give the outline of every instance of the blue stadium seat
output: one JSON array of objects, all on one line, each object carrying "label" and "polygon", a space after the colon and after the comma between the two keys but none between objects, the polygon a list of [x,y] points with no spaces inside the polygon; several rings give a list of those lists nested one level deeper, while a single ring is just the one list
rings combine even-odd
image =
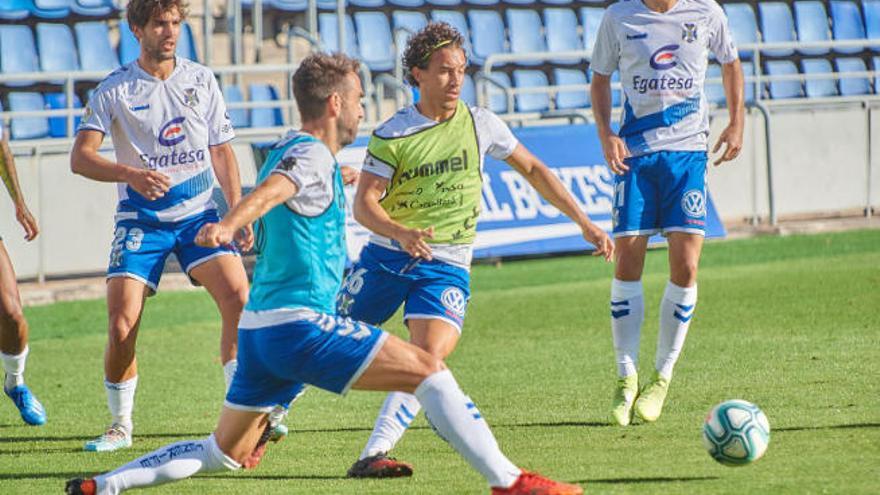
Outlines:
[{"label": "blue stadium seat", "polygon": [[[505,113],[513,111],[513,109],[508,107],[508,102],[505,93],[493,85],[487,85],[489,93],[489,97],[488,106],[490,110],[496,113]],[[506,73],[500,72],[491,72],[490,78],[504,87],[511,88],[510,78]]]},{"label": "blue stadium seat", "polygon": [[476,93],[475,86],[472,76],[465,74],[462,86],[460,93],[460,99],[466,103],[471,106],[476,106]]},{"label": "blue stadium seat", "polygon": [[[707,100],[711,103],[721,105],[726,101],[726,97],[723,85],[721,82],[717,83],[710,83],[707,81],[705,85],[705,93]],[[710,64],[707,69],[706,75],[706,79],[719,78],[722,76],[722,70],[720,66],[716,64]]]},{"label": "blue stadium seat", "polygon": [[[746,102],[751,102],[755,101],[755,94],[756,94],[754,81],[746,81],[745,85],[744,96]],[[755,75],[754,63],[750,61],[745,61],[741,63],[744,75],[747,78]]]},{"label": "blue stadium seat", "polygon": [[181,25],[181,29],[176,49],[176,54],[185,58],[198,62],[199,58],[196,49],[196,45],[191,26],[185,22]]},{"label": "blue stadium seat", "polygon": [[[56,23],[39,23],[36,27],[36,31],[38,48],[41,70],[45,72],[78,71],[79,67],[78,58],[72,32],[66,24]],[[58,84],[63,83],[63,81],[52,81]]]},{"label": "blue stadium seat", "polygon": [[[862,17],[856,2],[844,0],[832,0],[831,5],[832,31],[835,40],[864,40],[866,37],[865,28],[862,21]],[[849,48],[836,48],[834,52],[849,54],[861,52],[863,47],[851,47]]]},{"label": "blue stadium seat", "polygon": [[[805,83],[806,97],[829,97],[838,95],[837,82],[833,79],[807,79]],[[802,71],[805,75],[818,74],[829,74],[833,72],[830,62],[825,59],[802,59],[801,64]]]},{"label": "blue stadium seat", "polygon": [[[335,52],[339,51],[338,40],[338,27],[337,18],[335,13],[321,13],[318,15],[320,39],[325,49],[330,52]],[[357,39],[353,21],[350,15],[346,15],[345,20],[346,33],[345,46],[345,53],[350,56],[356,57],[359,53]]]},{"label": "blue stadium seat", "polygon": [[81,68],[87,71],[104,71],[109,72],[119,67],[119,60],[116,53],[110,45],[108,26],[105,22],[80,22],[74,26]]},{"label": "blue stadium seat", "polygon": [[[793,17],[789,5],[783,2],[774,2],[760,2],[758,5],[761,21],[761,31],[763,35],[763,41],[769,43],[791,42],[795,41],[795,34]],[[789,56],[794,53],[794,49],[776,49],[774,50],[765,50],[763,54],[773,56]]]},{"label": "blue stadium seat", "polygon": [[[251,126],[255,128],[276,127],[284,125],[281,107],[264,107],[251,109]],[[254,102],[275,101],[279,99],[278,94],[275,88],[268,84],[249,84],[250,101]]]},{"label": "blue stadium seat", "polygon": [[[506,12],[507,24],[510,40],[510,51],[514,53],[541,52],[547,52],[547,47],[542,32],[541,20],[537,11],[530,9],[508,9]],[[520,65],[541,65],[544,61],[521,61],[517,63]]]},{"label": "blue stadium seat", "polygon": [[419,31],[427,25],[427,18],[422,12],[412,11],[394,11],[392,14],[392,23],[394,27],[394,40],[396,45],[398,57],[402,56],[407,42],[411,35]]},{"label": "blue stadium seat", "polygon": [[70,15],[70,6],[71,0],[34,0],[31,9],[31,13],[35,16],[42,19],[64,19]]},{"label": "blue stadium seat", "polygon": [[[841,77],[840,82],[840,92],[842,96],[865,95],[871,93],[871,85],[870,80],[866,77],[849,77],[845,78]],[[866,72],[867,68],[864,61],[861,58],[851,57],[839,58],[835,60],[836,69],[838,73],[849,72]]]},{"label": "blue stadium seat", "polygon": [[[49,126],[48,119],[44,117],[25,117],[23,118],[13,118],[11,125],[10,135],[12,139],[36,139],[48,137],[49,132]],[[10,111],[37,111],[45,109],[45,102],[41,93],[31,92],[12,92],[8,95]]]},{"label": "blue stadium seat", "polygon": [[457,7],[462,4],[462,0],[426,0],[426,4],[443,7]]},{"label": "blue stadium seat", "polygon": [[[786,81],[777,81],[769,83],[769,94],[771,99],[782,99],[803,97],[804,93],[801,81],[791,80]],[[766,72],[769,76],[799,74],[798,70],[794,63],[790,61],[767,61],[765,65]]]},{"label": "blue stadium seat", "polygon": [[[880,41],[880,0],[863,0],[862,5],[865,19],[866,33],[867,38],[874,41]],[[871,48],[876,52],[880,52],[880,45],[876,45]]]},{"label": "blue stadium seat", "polygon": [[[802,42],[819,42],[830,41],[830,36],[829,19],[823,2],[814,0],[807,0],[805,1],[795,1],[794,6],[796,23],[798,35],[798,40]],[[800,48],[799,52],[806,55],[823,55],[830,52],[830,48]]]},{"label": "blue stadium seat", "polygon": [[383,7],[386,3],[385,0],[349,0],[350,5],[357,7],[369,9],[375,9]]},{"label": "blue stadium seat", "polygon": [[30,8],[32,5],[32,0],[7,0],[0,2],[0,20],[7,21],[12,21],[23,20],[30,16]]},{"label": "blue stadium seat", "polygon": [[873,64],[873,69],[875,72],[875,93],[880,95],[880,56],[875,56],[872,58]]},{"label": "blue stadium seat", "polygon": [[[248,109],[244,108],[239,108],[235,109],[229,109],[228,112],[230,120],[234,128],[246,128],[250,127],[249,114]],[[222,88],[222,93],[226,102],[229,103],[240,103],[244,102],[244,96],[240,87],[236,85],[224,85]]]},{"label": "blue stadium seat", "polygon": [[293,12],[304,12],[308,6],[308,0],[266,0],[264,3],[264,8],[274,9],[279,11],[288,13]]},{"label": "blue stadium seat", "polygon": [[[578,26],[576,16],[574,10],[563,8],[547,8],[543,10],[545,30],[547,41],[547,50],[553,52],[582,50],[583,46],[577,30]],[[555,64],[569,64],[581,62],[580,60],[574,59],[555,59],[551,61]]]},{"label": "blue stadium seat", "polygon": [[337,8],[337,4],[336,0],[316,0],[317,6],[319,10],[332,11],[336,12]]},{"label": "blue stadium seat", "polygon": [[594,7],[581,7],[580,12],[581,22],[583,27],[584,49],[592,52],[595,45],[599,27],[604,13],[604,8]]},{"label": "blue stadium seat", "polygon": [[407,8],[413,8],[413,9],[422,7],[424,4],[424,0],[388,0],[388,3],[394,6],[402,7]]},{"label": "blue stadium seat", "polygon": [[467,20],[462,12],[447,10],[433,10],[431,14],[432,21],[437,22],[444,22],[450,25],[454,28],[461,34],[465,41],[465,49],[469,59],[473,59],[473,47],[470,41],[470,32],[468,28]]},{"label": "blue stadium seat", "polygon": [[502,0],[464,0],[464,3],[468,5],[485,7],[488,6],[495,6],[499,4]]},{"label": "blue stadium seat", "polygon": [[[39,72],[38,58],[34,38],[30,28],[25,25],[1,25],[0,30],[0,73],[5,74]],[[19,87],[32,85],[36,81],[19,81],[15,82],[7,82],[7,86]]]},{"label": "blue stadium seat", "polygon": [[[119,25],[119,33],[120,39],[118,49],[120,62],[124,65],[138,58],[140,51],[140,46],[137,39],[131,30],[126,20],[120,20]],[[181,26],[181,29],[176,48],[176,55],[198,62],[198,57],[195,46],[194,37],[192,30],[188,23],[184,22]]]},{"label": "blue stadium seat", "polygon": [[[754,11],[751,5],[744,3],[725,3],[723,7],[728,17],[729,24],[734,40],[738,45],[756,43],[758,40],[758,33],[757,24]],[[753,55],[752,50],[740,50],[739,54],[742,59],[751,59]]]},{"label": "blue stadium seat", "polygon": [[503,3],[510,5],[519,6],[527,6],[532,5],[537,1],[535,0],[503,0]]},{"label": "blue stadium seat", "polygon": [[[623,89],[614,89],[613,87],[611,92],[612,98],[612,106],[617,107],[622,105],[623,95]],[[620,83],[620,71],[615,71],[611,77],[611,84]]]},{"label": "blue stadium seat", "polygon": [[563,5],[571,5],[573,2],[573,0],[541,0],[541,3],[548,5],[558,6]]},{"label": "blue stadium seat", "polygon": [[492,54],[503,53],[507,53],[505,34],[505,29],[500,15],[497,11],[481,10],[470,10],[468,14],[469,23],[471,27],[471,31],[473,55],[473,61],[479,65],[483,64],[488,56]]},{"label": "blue stadium seat", "polygon": [[[564,91],[556,93],[556,109],[563,110],[585,108],[590,106],[589,94],[586,88],[580,90]],[[553,73],[554,81],[556,86],[573,85],[584,85],[588,84],[586,73],[585,71],[574,69],[554,68]]]},{"label": "blue stadium seat", "polygon": [[[52,137],[70,137],[74,135],[82,118],[78,114],[74,119],[72,133],[70,134],[67,133],[67,117],[51,117],[48,119],[49,125],[49,135]],[[45,95],[46,108],[51,109],[67,109],[66,97],[64,93],[50,93]],[[73,100],[73,108],[82,108],[82,104],[79,98],[74,93]]]},{"label": "blue stadium seat", "polygon": [[393,69],[395,64],[395,56],[392,46],[392,32],[387,18],[382,12],[355,12],[354,19],[359,39],[370,41],[359,44],[360,50],[360,59],[374,72],[389,71]]},{"label": "blue stadium seat", "polygon": [[[546,93],[526,93],[524,94],[517,94],[515,97],[517,110],[521,112],[543,112],[549,110],[549,95]],[[516,88],[530,88],[548,86],[547,76],[542,71],[534,70],[515,70],[513,73],[514,84]]]},{"label": "blue stadium seat", "polygon": [[83,16],[98,17],[107,17],[118,11],[112,0],[71,0],[70,6],[73,13]]}]

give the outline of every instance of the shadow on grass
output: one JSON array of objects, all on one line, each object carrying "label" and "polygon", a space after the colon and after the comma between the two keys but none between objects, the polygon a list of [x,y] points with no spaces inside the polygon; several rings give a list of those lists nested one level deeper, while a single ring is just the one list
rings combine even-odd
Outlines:
[{"label": "shadow on grass", "polygon": [[5,480],[24,480],[47,479],[54,479],[67,480],[75,478],[81,478],[89,474],[82,472],[59,472],[57,473],[0,473],[0,481]]},{"label": "shadow on grass", "polygon": [[616,478],[589,479],[573,481],[572,483],[599,484],[626,484],[649,483],[689,482],[694,481],[708,481],[720,479],[714,476],[701,476],[699,477],[646,477]]},{"label": "shadow on grass", "polygon": [[[557,422],[542,422],[524,423],[498,424],[490,423],[490,427],[494,429],[505,428],[542,428],[565,427],[607,427],[612,425],[610,423],[596,422],[563,421]],[[340,428],[316,428],[312,429],[306,428],[290,428],[290,434],[301,433],[354,432],[372,432],[372,427],[342,427]],[[429,426],[420,426],[409,427],[408,430],[430,430]]]},{"label": "shadow on grass", "polygon": [[[95,439],[97,435],[89,436],[27,436],[5,437],[0,437],[0,443],[11,443],[20,442],[41,441],[53,442],[64,441],[86,441]],[[210,432],[187,433],[154,433],[136,434],[133,439],[160,438],[178,439],[195,438],[201,438],[209,436]]]},{"label": "shadow on grass", "polygon": [[844,429],[878,428],[880,428],[880,423],[856,423],[854,424],[828,425],[826,426],[804,426],[784,427],[771,429],[772,432],[812,431],[815,430]]},{"label": "shadow on grass", "polygon": [[280,481],[303,480],[345,480],[350,478],[343,475],[309,475],[305,474],[301,475],[270,475],[248,474],[231,473],[227,475],[198,475],[196,479],[212,479],[235,480],[239,479],[246,480],[273,480]]}]

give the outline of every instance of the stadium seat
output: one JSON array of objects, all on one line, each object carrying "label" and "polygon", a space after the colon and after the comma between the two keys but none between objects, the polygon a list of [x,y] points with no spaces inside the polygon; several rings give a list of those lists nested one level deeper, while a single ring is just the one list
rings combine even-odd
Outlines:
[{"label": "stadium seat", "polygon": [[435,6],[444,7],[456,7],[461,6],[462,0],[426,0],[426,4]]},{"label": "stadium seat", "polygon": [[[774,81],[769,83],[769,94],[771,99],[779,99],[798,98],[804,96],[803,88],[800,81],[792,80]],[[790,75],[799,73],[794,63],[790,61],[769,61],[765,63],[766,72],[769,76],[782,75]]]},{"label": "stadium seat", "polygon": [[[120,20],[119,25],[119,44],[118,49],[120,62],[124,65],[133,61],[138,58],[140,51],[140,46],[137,39],[131,30],[126,20]],[[198,57],[195,46],[194,37],[192,30],[188,23],[184,22],[181,26],[181,29],[176,48],[176,55],[198,62]]]},{"label": "stadium seat", "polygon": [[69,16],[71,12],[70,7],[71,0],[32,0],[31,14],[40,19],[48,19],[52,20],[63,19]]},{"label": "stadium seat", "polygon": [[198,63],[199,59],[196,49],[196,45],[191,26],[185,22],[181,25],[181,29],[176,49],[176,54],[185,58],[187,58]]},{"label": "stadium seat", "polygon": [[[335,52],[339,51],[338,40],[338,25],[337,18],[335,13],[320,13],[318,16],[318,21],[321,44],[322,43],[327,52]],[[358,47],[358,43],[354,26],[351,16],[346,15],[345,20],[346,31],[345,44],[345,51],[346,55],[355,57],[359,54]]]},{"label": "stadium seat", "polygon": [[264,3],[264,8],[273,9],[285,13],[297,13],[306,11],[308,7],[308,0],[266,0]]},{"label": "stadium seat", "polygon": [[112,0],[71,0],[70,5],[72,12],[81,16],[98,17],[108,17],[118,10]]},{"label": "stadium seat", "polygon": [[[793,17],[789,5],[783,2],[759,2],[758,7],[760,15],[761,29],[764,42],[770,43],[791,42],[795,41],[795,34]],[[793,55],[794,49],[769,49],[764,51],[765,55],[782,57]]]},{"label": "stadium seat", "polygon": [[573,3],[573,0],[540,0],[542,4],[555,6],[570,5]]},{"label": "stadium seat", "polygon": [[[880,42],[880,0],[863,0],[862,5],[865,19],[866,33],[866,37],[871,40]],[[880,52],[880,45],[874,45],[871,49],[876,52]]]},{"label": "stadium seat", "polygon": [[873,64],[873,69],[875,72],[875,93],[880,95],[880,56],[875,56],[872,58]]},{"label": "stadium seat", "polygon": [[[508,106],[508,101],[505,93],[494,85],[486,84],[489,94],[488,108],[495,113],[507,113],[514,110]],[[489,77],[503,87],[511,88],[510,78],[506,73],[500,72],[492,72]]]},{"label": "stadium seat", "polygon": [[[590,106],[589,96],[586,87],[580,90],[575,90],[561,91],[556,94],[556,108],[560,110],[565,110],[582,108],[586,108]],[[582,85],[586,86],[588,83],[585,71],[574,69],[554,68],[553,73],[554,81],[556,86],[573,85]]]},{"label": "stadium seat", "polygon": [[[757,43],[758,41],[758,33],[757,24],[754,11],[751,5],[744,3],[725,3],[723,7],[728,17],[729,25],[735,42],[739,45]],[[740,59],[750,59],[754,56],[752,50],[739,50]]]},{"label": "stadium seat", "polygon": [[[261,108],[253,108],[251,112],[251,127],[258,128],[284,126],[282,111],[280,107],[263,107]],[[249,84],[250,101],[255,102],[275,101],[279,100],[277,90],[272,86],[268,84]]]},{"label": "stadium seat", "polygon": [[[248,109],[244,108],[238,108],[234,109],[229,109],[228,112],[230,120],[234,128],[245,128],[250,127],[249,114]],[[244,102],[244,96],[240,87],[236,85],[224,85],[222,88],[222,93],[227,104],[232,103],[240,103]]]},{"label": "stadium seat", "polygon": [[411,8],[416,9],[421,7],[425,4],[423,0],[388,0],[388,4],[398,7]]},{"label": "stadium seat", "polygon": [[[12,119],[10,134],[12,139],[36,139],[48,137],[49,129],[48,119],[44,117],[22,117]],[[10,111],[39,111],[45,109],[45,103],[42,94],[34,92],[12,92],[8,95]]]},{"label": "stadium seat", "polygon": [[[798,40],[802,42],[819,42],[830,41],[829,19],[823,2],[812,0],[806,1],[794,1],[794,7],[796,23],[798,35]],[[810,55],[823,55],[830,52],[830,48],[801,48],[798,50],[801,54]]]},{"label": "stadium seat", "polygon": [[[577,30],[578,26],[576,16],[574,10],[563,8],[547,8],[543,10],[543,14],[547,44],[547,50],[553,52],[582,50],[583,46]],[[578,59],[555,59],[551,61],[555,64],[572,64],[582,61]]]},{"label": "stadium seat", "polygon": [[374,72],[391,71],[395,65],[395,56],[392,47],[392,34],[388,19],[382,12],[355,12],[354,19],[359,39],[368,40],[368,42],[359,43],[360,59]]},{"label": "stadium seat", "polygon": [[[806,97],[829,97],[838,95],[837,82],[833,79],[806,79],[805,83]],[[833,72],[830,61],[824,59],[803,59],[801,62],[802,71],[805,75],[818,74],[829,74]]]},{"label": "stadium seat", "polygon": [[708,82],[708,79],[721,78],[722,74],[722,70],[720,66],[716,64],[710,64],[707,69],[706,76],[707,81],[705,85],[705,93],[707,100],[711,103],[721,105],[726,101],[726,97],[723,85],[721,82],[713,83]]},{"label": "stadium seat", "polygon": [[[611,91],[612,99],[612,107],[618,107],[622,105],[623,96],[623,92],[622,88],[615,89],[613,87]],[[620,71],[615,71],[611,77],[611,84],[620,83]]]},{"label": "stadium seat", "polygon": [[[754,81],[746,81],[745,84],[744,96],[746,102],[755,102],[755,94],[756,94]],[[743,71],[744,77],[748,78],[755,75],[754,63],[750,61],[745,61],[741,63]]]},{"label": "stadium seat", "polygon": [[508,5],[521,6],[528,6],[532,5],[537,1],[535,0],[503,0],[503,4],[504,3]]},{"label": "stadium seat", "polygon": [[470,30],[469,32],[467,21],[463,13],[457,11],[445,10],[433,10],[431,14],[432,21],[437,22],[444,22],[450,25],[454,28],[461,34],[465,41],[465,49],[469,59],[473,59],[473,47],[470,41]]},{"label": "stadium seat", "polygon": [[[67,133],[67,117],[51,117],[48,119],[49,125],[49,133],[50,137],[69,137],[75,134],[81,120],[81,118],[78,114],[74,119],[72,133],[70,134]],[[64,93],[50,93],[45,95],[46,108],[51,109],[67,109],[66,97]],[[82,104],[79,98],[74,93],[73,100],[73,108],[82,108]]]},{"label": "stadium seat", "polygon": [[[0,30],[0,73],[7,74],[35,72],[39,71],[38,58],[34,38],[30,28],[25,25],[1,25]],[[16,81],[4,83],[13,87],[20,87],[32,85],[36,81]]]},{"label": "stadium seat", "polygon": [[427,25],[427,18],[422,12],[410,11],[394,11],[392,14],[392,23],[394,27],[394,40],[396,45],[398,57],[402,56],[407,42],[411,35],[419,31]]},{"label": "stadium seat", "polygon": [[499,4],[501,0],[464,0],[464,3],[468,4],[468,5],[485,7],[488,6],[494,6]]},{"label": "stadium seat", "polygon": [[[832,0],[831,5],[832,31],[835,40],[864,40],[866,37],[865,28],[862,21],[862,17],[857,3],[853,1],[843,0]],[[848,47],[846,48],[835,48],[834,52],[849,54],[857,53],[862,51],[863,47]]]},{"label": "stadium seat", "polygon": [[[510,51],[513,53],[546,52],[547,48],[542,31],[541,21],[537,11],[530,9],[508,9],[506,12],[507,24],[510,40]],[[544,62],[540,60],[536,61],[520,61],[516,64],[523,65],[540,65]]]},{"label": "stadium seat", "polygon": [[[863,77],[841,77],[840,82],[840,93],[842,96],[865,95],[871,93],[871,84],[869,78]],[[835,63],[838,73],[851,72],[865,72],[868,70],[864,62],[861,58],[851,57],[839,58],[835,60]]]},{"label": "stadium seat", "polygon": [[81,68],[86,71],[104,71],[109,72],[119,67],[119,59],[110,44],[109,32],[106,22],[90,22],[80,22],[74,26]]},{"label": "stadium seat", "polygon": [[[543,112],[549,110],[549,97],[548,93],[520,93],[515,96],[517,110],[521,112]],[[513,74],[514,87],[519,88],[524,88],[545,87],[549,85],[547,78],[544,72],[536,70],[515,70]]]},{"label": "stadium seat", "polygon": [[379,9],[385,5],[385,0],[349,0],[349,4],[352,6],[357,7],[364,9]]},{"label": "stadium seat", "polygon": [[471,30],[473,57],[474,62],[480,65],[484,64],[489,55],[501,53],[507,53],[505,34],[505,29],[500,15],[497,11],[481,10],[472,10],[468,12],[468,18]]},{"label": "stadium seat", "polygon": [[1,2],[0,3],[0,20],[5,21],[14,21],[23,20],[30,16],[30,9],[32,0],[6,0]]},{"label": "stadium seat", "polygon": [[[79,70],[78,58],[72,32],[67,25],[58,23],[39,23],[36,28],[37,41],[41,70],[45,72],[54,72],[75,71]],[[52,83],[63,84],[63,80]]]},{"label": "stadium seat", "polygon": [[591,53],[595,45],[599,27],[604,13],[604,9],[596,7],[581,7],[580,12],[581,21],[583,28],[583,34],[584,48]]},{"label": "stadium seat", "polygon": [[476,105],[476,93],[475,86],[472,76],[465,74],[460,94],[460,99],[469,105],[474,106]]}]

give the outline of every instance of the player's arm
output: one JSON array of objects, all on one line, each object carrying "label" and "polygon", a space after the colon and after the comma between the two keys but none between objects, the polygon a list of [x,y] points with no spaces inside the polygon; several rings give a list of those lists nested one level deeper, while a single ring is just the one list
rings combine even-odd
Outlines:
[{"label": "player's arm", "polygon": [[508,164],[520,173],[543,197],[577,224],[581,229],[586,240],[596,246],[595,255],[600,255],[610,261],[613,254],[613,243],[607,234],[589,219],[577,204],[571,194],[567,191],[559,180],[545,164],[520,143],[506,160]]},{"label": "player's arm", "polygon": [[101,182],[117,182],[126,183],[138,193],[150,200],[161,198],[170,189],[170,179],[165,175],[155,171],[133,167],[108,160],[100,155],[98,151],[103,141],[103,132],[85,129],[78,132],[71,154],[71,169],[73,173]]},{"label": "player's arm", "polygon": [[385,192],[390,180],[364,170],[360,177],[353,207],[354,219],[371,231],[383,236],[393,239],[399,243],[404,250],[412,256],[431,260],[431,249],[425,238],[433,238],[433,227],[426,229],[418,229],[408,228],[392,219],[379,203]]},{"label": "player's arm", "polygon": [[5,136],[0,135],[0,176],[16,209],[16,218],[25,230],[25,238],[28,242],[32,240],[39,234],[39,229],[36,221],[30,212],[24,200],[18,180],[14,159]]},{"label": "player's arm", "polygon": [[624,159],[629,156],[629,152],[623,140],[610,127],[612,103],[611,90],[611,75],[604,75],[594,71],[590,86],[593,113],[601,145],[606,162],[613,173],[620,175],[628,171],[629,167],[624,163]]},{"label": "player's arm", "polygon": [[738,59],[722,65],[722,80],[725,92],[730,122],[720,136],[713,149],[713,153],[717,153],[721,149],[722,145],[726,145],[726,149],[720,158],[714,161],[714,165],[718,165],[725,161],[731,160],[738,156],[743,146],[743,136],[745,115],[744,100],[744,77],[740,61]]},{"label": "player's arm", "polygon": [[210,223],[203,226],[196,236],[195,241],[199,246],[214,247],[230,244],[238,231],[249,225],[276,206],[297,194],[299,188],[291,179],[279,174],[272,174],[233,207],[219,223]]},{"label": "player's arm", "polygon": [[[229,141],[219,145],[209,146],[214,171],[228,206],[232,210],[241,200],[241,181],[238,163],[233,149]],[[252,247],[254,239],[252,226],[248,224],[243,226],[237,237],[239,247],[246,251]]]}]

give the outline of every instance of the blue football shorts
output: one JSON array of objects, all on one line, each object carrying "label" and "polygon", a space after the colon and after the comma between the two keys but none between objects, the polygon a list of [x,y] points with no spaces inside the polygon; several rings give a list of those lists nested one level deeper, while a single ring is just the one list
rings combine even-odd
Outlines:
[{"label": "blue football shorts", "polygon": [[706,189],[707,152],[660,151],[626,159],[625,163],[630,167],[628,173],[614,176],[614,199],[612,211],[613,231],[614,237],[661,234],[677,232],[705,235],[707,200]]},{"label": "blue football shorts", "polygon": [[112,242],[107,278],[118,277],[128,277],[141,281],[155,293],[168,255],[174,253],[185,273],[189,274],[193,268],[218,256],[238,253],[234,246],[223,246],[215,248],[200,247],[194,243],[195,236],[204,224],[219,222],[219,217],[214,209],[202,213],[178,222],[160,222],[137,219],[123,219],[116,223],[114,238]]},{"label": "blue football shorts", "polygon": [[470,294],[469,285],[469,273],[466,269],[436,260],[428,261],[412,257],[406,252],[389,249],[369,242],[363,249],[359,260],[351,269],[337,298],[337,313],[378,326],[386,321],[404,304],[404,319],[439,319],[445,321],[461,331]]}]

